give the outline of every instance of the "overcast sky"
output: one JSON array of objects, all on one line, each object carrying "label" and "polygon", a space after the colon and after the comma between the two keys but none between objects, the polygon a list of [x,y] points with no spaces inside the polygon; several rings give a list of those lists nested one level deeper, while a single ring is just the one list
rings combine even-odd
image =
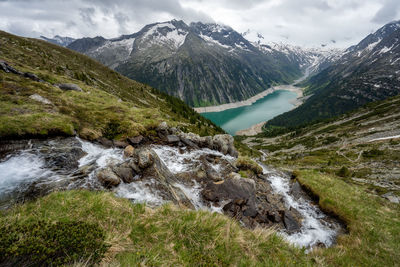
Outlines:
[{"label": "overcast sky", "polygon": [[242,33],[250,29],[250,40],[257,32],[262,34],[266,41],[279,41],[306,46],[319,46],[324,43],[330,46],[345,47],[357,43],[364,37],[389,22],[400,18],[400,0],[63,0],[0,0],[0,29],[19,35],[32,37],[62,35],[76,38],[88,36],[93,37],[99,35],[110,38],[139,31],[146,24],[174,19],[181,19],[188,23],[193,21],[214,22],[228,25]]}]

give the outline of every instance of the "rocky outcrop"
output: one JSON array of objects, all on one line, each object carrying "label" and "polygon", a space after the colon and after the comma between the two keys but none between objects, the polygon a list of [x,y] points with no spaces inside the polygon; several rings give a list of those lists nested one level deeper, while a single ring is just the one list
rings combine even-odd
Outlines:
[{"label": "rocky outcrop", "polygon": [[265,179],[256,178],[250,179],[240,178],[235,175],[231,175],[231,177],[222,181],[216,182],[209,181],[201,194],[205,200],[216,203],[222,203],[224,213],[243,222],[247,226],[252,228],[257,227],[268,227],[273,225],[277,225],[285,229],[289,232],[299,231],[301,226],[301,217],[297,211],[293,209],[287,209],[283,204],[282,198],[275,194]]},{"label": "rocky outcrop", "polygon": [[8,63],[2,60],[0,60],[0,69],[7,73],[11,73],[25,77],[38,82],[45,82],[38,77],[38,76],[34,74],[29,72],[25,72],[25,73],[18,70],[9,65]]},{"label": "rocky outcrop", "polygon": [[234,145],[234,140],[232,136],[227,134],[223,134],[212,136],[208,136],[200,137],[199,135],[192,133],[185,133],[178,129],[174,128],[169,128],[166,122],[162,122],[157,128],[158,135],[164,143],[171,145],[186,146],[191,149],[208,148],[213,150],[217,150],[225,155],[230,155],[234,157],[238,157],[238,153]]},{"label": "rocky outcrop", "polygon": [[[12,73],[32,80],[38,82],[45,82],[45,81],[39,78],[36,74],[29,72],[22,72],[16,69],[11,66],[6,62],[2,60],[0,60],[0,69],[7,73]],[[70,83],[64,83],[62,84],[55,84],[53,85],[64,91],[72,91],[83,92],[83,91],[78,85]]]}]

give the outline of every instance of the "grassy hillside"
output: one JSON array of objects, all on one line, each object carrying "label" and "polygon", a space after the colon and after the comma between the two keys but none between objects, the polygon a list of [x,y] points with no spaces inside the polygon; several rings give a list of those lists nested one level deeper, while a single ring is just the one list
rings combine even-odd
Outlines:
[{"label": "grassy hillside", "polygon": [[[204,135],[222,132],[223,131],[199,115],[181,101],[161,93],[157,90],[143,84],[131,80],[111,70],[88,57],[72,51],[40,40],[19,37],[0,31],[0,60],[6,61],[9,65],[22,72],[30,72],[37,76],[45,82],[37,82],[19,75],[0,71],[0,138],[19,138],[35,136],[62,135],[71,135],[75,132],[88,139],[93,139],[103,136],[112,139],[120,139],[125,137],[151,134],[153,129],[162,121],[166,121],[173,126],[179,126],[186,130],[196,132]],[[61,83],[73,83],[82,88],[83,92],[71,91],[64,91],[53,85]],[[48,105],[31,98],[35,93],[50,101]]]}]

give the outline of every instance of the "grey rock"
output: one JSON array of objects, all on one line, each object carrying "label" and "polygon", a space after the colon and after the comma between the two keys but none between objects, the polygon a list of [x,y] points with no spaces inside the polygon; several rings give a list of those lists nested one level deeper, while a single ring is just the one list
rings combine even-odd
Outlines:
[{"label": "grey rock", "polygon": [[0,68],[7,73],[8,73],[12,72],[11,73],[19,75],[22,75],[25,74],[17,70],[10,66],[7,62],[3,61],[0,61]]},{"label": "grey rock", "polygon": [[162,122],[158,125],[157,130],[158,131],[167,131],[168,129],[168,125],[165,121],[163,122]]},{"label": "grey rock", "polygon": [[212,140],[213,149],[215,149],[219,151],[224,154],[228,154],[228,153],[232,156],[236,156],[237,158],[238,153],[235,148],[234,145],[234,140],[232,136],[227,134],[223,134],[219,135],[215,135]]},{"label": "grey rock", "polygon": [[131,137],[127,139],[129,143],[130,144],[134,146],[136,146],[140,144],[144,139],[145,138],[141,135],[135,137]]},{"label": "grey rock", "polygon": [[97,178],[103,185],[104,186],[110,188],[108,187],[113,187],[119,185],[121,182],[120,178],[114,173],[110,167],[108,167],[101,170],[97,173]]},{"label": "grey rock", "polygon": [[113,140],[113,145],[118,148],[124,148],[128,146],[129,144],[127,142],[123,141],[119,141]]},{"label": "grey rock", "polygon": [[284,225],[287,231],[291,233],[296,232],[300,230],[301,225],[295,218],[291,213],[286,211],[284,214],[283,219]]},{"label": "grey rock", "polygon": [[135,175],[135,174],[131,167],[129,163],[123,163],[113,168],[114,173],[119,177],[121,178],[124,183],[130,183],[134,181]]},{"label": "grey rock", "polygon": [[200,148],[196,145],[198,144],[196,144],[190,140],[183,137],[180,137],[181,142],[190,148],[194,149],[198,149]]},{"label": "grey rock", "polygon": [[102,145],[108,148],[113,147],[113,141],[110,140],[104,137],[101,137],[96,140]]},{"label": "grey rock", "polygon": [[68,91],[72,91],[70,90],[74,91],[83,92],[83,91],[78,85],[69,83],[65,83],[61,84],[57,84],[57,85],[61,90]]},{"label": "grey rock", "polygon": [[51,105],[52,103],[51,101],[46,98],[43,97],[38,94],[34,94],[30,96],[29,97],[29,98],[42,103],[47,105]]},{"label": "grey rock", "polygon": [[3,61],[0,61],[0,67],[4,72],[8,73],[11,71],[8,70],[7,63]]},{"label": "grey rock", "polygon": [[168,143],[177,143],[181,140],[180,139],[178,136],[174,135],[167,135],[167,136],[166,138]]},{"label": "grey rock", "polygon": [[32,73],[28,72],[26,72],[25,74],[24,72],[24,77],[28,78],[35,81],[40,82],[42,81],[38,76]]},{"label": "grey rock", "polygon": [[291,188],[291,193],[295,199],[299,199],[303,194],[303,190],[302,190],[301,186],[298,181],[294,181],[296,182],[292,183]]},{"label": "grey rock", "polygon": [[146,149],[143,149],[139,151],[137,155],[138,157],[138,163],[139,167],[143,169],[148,167],[153,164],[154,160],[153,161],[153,156],[150,150]]},{"label": "grey rock", "polygon": [[393,203],[398,203],[396,204],[400,203],[400,197],[396,196],[391,192],[389,192],[387,193],[382,195],[382,197],[387,199],[388,200]]}]

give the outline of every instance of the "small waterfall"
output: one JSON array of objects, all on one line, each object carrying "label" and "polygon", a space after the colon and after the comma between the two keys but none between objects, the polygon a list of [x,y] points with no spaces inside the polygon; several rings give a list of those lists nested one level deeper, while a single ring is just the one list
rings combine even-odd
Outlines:
[{"label": "small waterfall", "polygon": [[262,166],[264,174],[268,174],[268,180],[271,184],[272,187],[275,192],[283,196],[285,203],[288,208],[292,207],[293,208],[300,212],[303,217],[301,231],[296,233],[290,234],[283,232],[280,233],[290,242],[302,247],[310,248],[321,243],[326,247],[332,246],[334,244],[340,225],[336,223],[325,220],[327,217],[320,209],[309,200],[304,198],[295,199],[290,193],[290,178],[279,174],[269,169],[264,164],[258,163]]}]

